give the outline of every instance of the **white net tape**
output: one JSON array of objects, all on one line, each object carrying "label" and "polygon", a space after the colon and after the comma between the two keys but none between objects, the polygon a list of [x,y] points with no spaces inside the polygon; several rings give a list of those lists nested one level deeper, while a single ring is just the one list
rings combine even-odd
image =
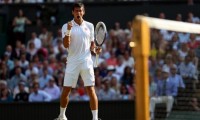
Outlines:
[{"label": "white net tape", "polygon": [[189,23],[176,21],[168,20],[161,19],[149,17],[141,16],[140,15],[136,16],[136,19],[141,20],[142,20],[146,21],[149,25],[150,28],[163,29],[173,31],[181,32],[194,33],[198,33],[199,35],[200,31],[200,26],[199,24]]}]

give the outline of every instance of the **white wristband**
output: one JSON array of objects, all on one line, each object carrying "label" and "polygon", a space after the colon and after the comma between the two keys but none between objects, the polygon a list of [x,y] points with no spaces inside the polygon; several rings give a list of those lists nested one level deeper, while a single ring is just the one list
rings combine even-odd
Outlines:
[{"label": "white wristband", "polygon": [[66,36],[70,36],[71,34],[71,30],[67,30],[65,34]]},{"label": "white wristband", "polygon": [[94,46],[93,51],[96,55],[96,48]]}]

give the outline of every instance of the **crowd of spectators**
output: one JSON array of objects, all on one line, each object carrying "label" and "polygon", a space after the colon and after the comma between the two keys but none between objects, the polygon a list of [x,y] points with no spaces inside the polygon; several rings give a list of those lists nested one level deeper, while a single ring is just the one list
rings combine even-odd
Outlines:
[{"label": "crowd of spectators", "polygon": [[[61,3],[59,2],[66,3],[71,3],[79,1],[86,2],[133,2],[138,1],[136,2],[141,1],[147,2],[150,1],[165,1],[163,0],[1,0],[0,3],[1,5],[1,3],[4,4],[13,4],[11,3],[18,4],[23,4],[21,3],[28,4],[26,3],[30,4],[34,4],[38,3],[36,4],[40,3],[38,4],[43,3]],[[187,4],[189,5],[193,5],[194,3],[194,1],[192,0],[187,0]],[[164,0],[168,2],[171,1],[175,1],[173,0]]]},{"label": "crowd of spectators", "polygon": [[[0,60],[0,102],[23,101],[35,102],[52,101],[58,101],[61,93],[66,64],[67,52],[62,43],[61,28],[58,28],[57,33],[54,37],[52,33],[47,27],[43,27],[40,33],[32,32],[27,43],[24,40],[23,35],[21,35],[20,30],[24,30],[22,24],[29,24],[33,23],[26,17],[18,17],[13,19],[13,30],[15,37],[14,45],[7,45],[4,53]],[[199,88],[200,90],[199,77],[199,72],[200,44],[200,36],[197,34],[182,33],[164,30],[151,29],[151,47],[149,60],[150,86],[150,91],[151,111],[153,114],[156,103],[167,103],[167,112],[170,113],[173,108],[173,104],[177,103],[178,106],[181,97],[188,97],[187,104],[191,106],[193,110],[199,111],[200,107],[198,103],[200,97]],[[96,84],[95,88],[99,100],[133,100],[135,97],[135,81],[134,77],[136,72],[134,68],[135,62],[134,58],[131,55],[131,50],[129,43],[133,35],[131,31],[132,22],[128,20],[126,28],[122,29],[119,22],[114,22],[114,27],[108,30],[108,35],[105,43],[102,48],[102,52],[99,59],[99,64],[98,68],[95,68],[95,74]],[[84,88],[84,84],[80,76],[79,80],[76,88],[71,91],[70,98],[71,101],[88,101],[88,97]],[[186,21],[182,19],[182,15],[179,13],[174,20],[200,24],[200,19],[191,12],[188,12]],[[160,13],[158,17],[166,20],[165,13]],[[158,97],[162,97],[167,95],[167,100],[157,100]],[[165,87],[162,86],[165,84],[164,80],[169,81]],[[162,93],[164,87],[166,92],[167,93]],[[95,55],[93,55],[93,59],[95,59]]]}]

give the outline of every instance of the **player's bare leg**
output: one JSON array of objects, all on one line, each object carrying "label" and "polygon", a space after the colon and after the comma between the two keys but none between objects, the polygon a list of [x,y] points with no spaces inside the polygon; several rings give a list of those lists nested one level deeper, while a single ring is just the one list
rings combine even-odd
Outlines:
[{"label": "player's bare leg", "polygon": [[90,107],[92,111],[93,119],[94,120],[98,120],[98,101],[95,91],[94,86],[90,86],[86,87],[86,90],[90,98]]},{"label": "player's bare leg", "polygon": [[60,111],[59,118],[56,119],[59,120],[67,120],[66,115],[65,117],[65,112],[68,104],[69,102],[69,95],[71,91],[71,87],[69,87],[63,86],[63,88],[60,100]]}]

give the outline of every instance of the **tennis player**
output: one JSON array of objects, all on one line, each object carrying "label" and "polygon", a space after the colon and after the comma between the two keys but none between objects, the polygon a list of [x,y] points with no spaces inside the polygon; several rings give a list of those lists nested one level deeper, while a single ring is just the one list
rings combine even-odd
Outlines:
[{"label": "tennis player", "polygon": [[79,2],[74,4],[72,10],[72,14],[75,18],[73,20],[63,25],[62,30],[62,35],[64,47],[68,49],[68,53],[66,69],[65,73],[64,82],[63,88],[60,101],[60,113],[57,119],[55,120],[67,120],[67,117],[65,116],[65,112],[68,105],[69,100],[69,96],[71,89],[76,87],[77,82],[79,74],[80,74],[84,82],[84,85],[88,94],[90,98],[90,107],[92,112],[93,118],[92,120],[98,120],[98,100],[95,91],[94,87],[95,83],[93,66],[93,62],[91,56],[91,51],[96,53],[97,54],[101,53],[101,49],[96,47],[94,41],[94,25],[91,23],[84,20],[83,19],[85,12],[84,4]]}]

